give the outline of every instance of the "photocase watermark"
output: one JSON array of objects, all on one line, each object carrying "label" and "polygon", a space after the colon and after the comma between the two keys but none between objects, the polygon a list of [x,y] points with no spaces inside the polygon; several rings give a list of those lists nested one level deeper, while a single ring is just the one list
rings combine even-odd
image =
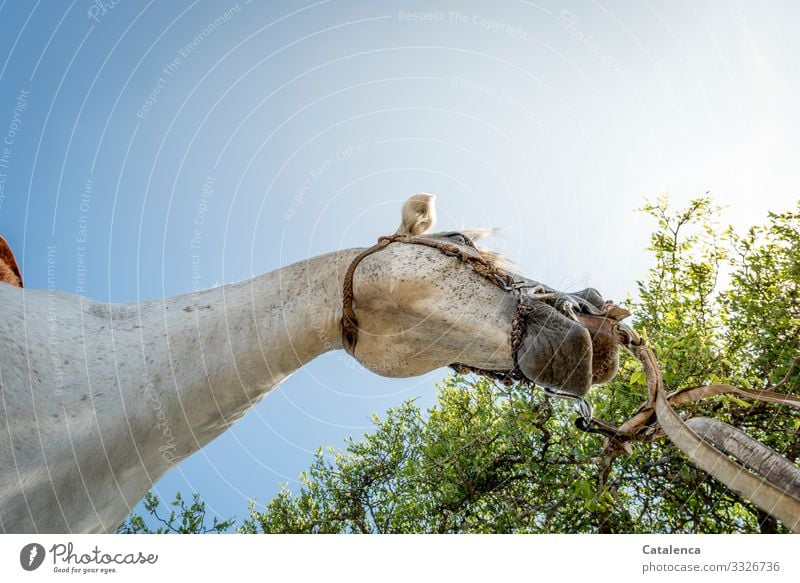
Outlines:
[{"label": "photocase watermark", "polygon": [[341,162],[349,159],[365,151],[369,145],[368,141],[359,144],[348,146],[339,150],[333,155],[325,159],[310,171],[306,178],[296,191],[291,203],[283,216],[284,220],[291,221],[295,217],[298,207],[304,204],[306,198],[309,192],[316,183],[337,164]]},{"label": "photocase watermark", "polygon": [[334,353],[336,360],[348,368],[354,370],[362,366],[377,374],[382,375],[401,369],[406,369],[409,365],[409,361],[402,359],[396,359],[384,358],[379,361],[375,361],[366,363],[362,363],[352,356],[345,350],[341,350],[342,344],[340,336],[333,338],[327,333],[329,321],[323,311],[313,311],[311,314],[311,326],[314,330],[323,347],[323,352],[335,351]]},{"label": "photocase watermark", "polygon": [[673,84],[668,79],[660,62],[656,62],[652,65],[654,74],[656,75],[658,86],[663,89],[670,102],[679,106],[680,101],[677,97]]},{"label": "photocase watermark", "polygon": [[[401,370],[407,368],[409,365],[408,361],[404,360],[384,359],[378,362],[374,362],[363,364],[364,367],[376,374],[381,375],[397,370]],[[355,359],[351,359],[351,362],[355,362]]]},{"label": "photocase watermark", "polygon": [[22,548],[20,552],[20,564],[23,569],[27,571],[33,571],[40,567],[44,560],[46,555],[44,547],[37,543],[29,543]]},{"label": "photocase watermark", "polygon": [[89,218],[94,187],[94,180],[90,175],[85,182],[84,189],[80,196],[79,205],[80,216],[77,220],[76,249],[76,278],[75,293],[80,294],[85,293],[86,275],[87,271],[86,262],[86,258],[88,234]]},{"label": "photocase watermark", "polygon": [[740,27],[743,33],[743,35],[747,43],[751,50],[759,44],[754,40],[754,36],[747,16],[742,5],[738,4],[733,4],[730,9],[731,14]]},{"label": "photocase watermark", "polygon": [[198,293],[203,287],[202,283],[201,258],[201,248],[203,229],[209,210],[209,201],[215,194],[214,185],[216,180],[214,176],[208,175],[202,185],[200,199],[193,220],[193,228],[192,235],[189,246],[192,264],[191,268],[192,288],[192,295],[193,299],[197,299]]},{"label": "photocase watermark", "polygon": [[20,566],[26,571],[34,571],[41,567],[49,554],[53,566],[51,570],[55,573],[72,574],[109,574],[117,572],[117,566],[150,565],[156,564],[160,556],[154,553],[134,552],[106,552],[97,545],[86,551],[77,549],[71,541],[66,543],[59,543],[53,544],[48,551],[40,543],[28,543],[20,551]]},{"label": "photocase watermark", "polygon": [[99,24],[102,18],[104,17],[119,4],[121,0],[94,0],[90,6],[87,13],[89,19],[94,21]]},{"label": "photocase watermark", "polygon": [[491,33],[503,35],[511,38],[527,40],[529,36],[528,32],[520,27],[479,14],[468,14],[455,11],[418,11],[414,12],[404,11],[398,11],[398,20],[404,22],[447,22],[466,25],[477,26]]},{"label": "photocase watermark", "polygon": [[[450,82],[460,88],[484,94],[497,100],[505,108],[514,112],[525,120],[530,124],[542,135],[548,138],[553,138],[554,136],[551,130],[529,105],[518,99],[502,88],[486,84],[475,79],[467,78],[457,74],[450,76]],[[562,148],[558,145],[554,139],[550,139],[552,146],[558,153],[563,153]]]},{"label": "photocase watermark", "polygon": [[620,62],[599,46],[594,38],[594,34],[588,34],[578,29],[577,25],[579,18],[570,11],[565,9],[560,12],[556,21],[578,42],[584,45],[591,53],[608,67],[622,75],[627,74]]},{"label": "photocase watermark", "polygon": [[66,376],[62,366],[63,360],[59,348],[61,344],[58,333],[59,329],[58,310],[56,294],[56,247],[48,244],[47,251],[47,315],[48,343],[50,356],[54,377],[54,396],[59,397],[63,396]]},{"label": "photocase watermark", "polygon": [[12,116],[0,146],[0,210],[2,210],[6,195],[7,174],[6,170],[10,167],[14,145],[18,132],[21,130],[24,112],[28,106],[28,98],[31,92],[25,89],[20,89],[16,99],[14,108],[12,110]]},{"label": "photocase watermark", "polygon": [[27,571],[32,571],[42,566],[49,553],[53,573],[72,574],[106,574],[117,573],[117,566],[152,565],[158,562],[159,555],[154,553],[134,552],[106,552],[97,545],[87,550],[79,550],[71,542],[54,544],[46,551],[41,544],[31,543],[24,546],[20,553],[20,566]]},{"label": "photocase watermark", "polygon": [[160,431],[165,441],[159,448],[159,452],[164,460],[171,465],[175,464],[178,460],[177,449],[173,432],[170,426],[160,397],[149,375],[146,372],[143,376],[143,381],[145,385],[145,396],[152,404],[157,420],[155,427]]},{"label": "photocase watermark", "polygon": [[[242,5],[237,3],[210,22],[186,44],[179,49],[172,59],[162,70],[156,82],[152,87],[135,116],[144,121],[151,110],[159,100],[161,94],[171,78],[175,75],[181,66],[201,44],[217,30],[235,16],[243,11]],[[245,1],[245,5],[250,3]]]}]

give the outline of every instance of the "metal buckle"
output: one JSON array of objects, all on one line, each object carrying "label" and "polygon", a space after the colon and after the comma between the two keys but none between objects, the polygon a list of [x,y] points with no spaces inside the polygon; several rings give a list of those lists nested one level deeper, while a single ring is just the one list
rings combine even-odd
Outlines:
[{"label": "metal buckle", "polygon": [[563,393],[554,389],[543,387],[544,392],[549,396],[556,398],[573,401],[575,404],[575,408],[579,415],[587,424],[591,423],[593,416],[593,409],[590,403],[585,398]]}]

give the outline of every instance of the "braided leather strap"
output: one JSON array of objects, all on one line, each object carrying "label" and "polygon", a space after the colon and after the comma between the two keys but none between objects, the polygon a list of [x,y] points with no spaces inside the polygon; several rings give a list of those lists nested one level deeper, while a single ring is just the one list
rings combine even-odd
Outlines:
[{"label": "braided leather strap", "polygon": [[513,283],[513,278],[482,257],[470,240],[466,243],[470,246],[466,248],[455,244],[423,236],[415,236],[397,234],[380,237],[375,245],[364,250],[353,259],[348,268],[343,283],[343,300],[341,325],[343,346],[349,354],[354,355],[358,337],[358,322],[355,312],[354,285],[353,281],[355,270],[362,260],[372,254],[386,248],[391,243],[398,242],[421,245],[437,249],[446,255],[458,258],[462,262],[470,266],[474,271],[502,289],[510,290]]}]

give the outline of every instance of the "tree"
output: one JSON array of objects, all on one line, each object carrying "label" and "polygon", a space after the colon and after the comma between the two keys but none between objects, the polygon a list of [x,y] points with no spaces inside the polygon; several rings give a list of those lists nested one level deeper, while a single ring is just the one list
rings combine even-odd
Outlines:
[{"label": "tree", "polygon": [[166,534],[170,533],[183,534],[195,534],[222,533],[228,531],[235,523],[235,519],[228,519],[220,521],[215,517],[207,524],[205,503],[201,500],[199,494],[195,493],[191,504],[187,504],[178,492],[174,501],[170,505],[175,509],[170,511],[165,517],[160,509],[161,504],[157,496],[148,491],[144,500],[144,507],[149,516],[153,518],[156,524],[152,526],[141,516],[133,514],[118,528],[117,533],[122,534],[134,534],[138,533],[151,534]]},{"label": "tree", "polygon": [[[251,503],[248,517],[236,527],[240,532],[302,533],[388,532],[786,532],[782,525],[690,464],[666,439],[635,443],[631,455],[612,456],[603,450],[603,438],[574,429],[572,408],[522,384],[507,388],[487,379],[453,375],[438,384],[438,404],[425,413],[412,400],[388,411],[383,419],[374,418],[375,429],[360,440],[348,439],[343,451],[319,450],[311,467],[301,475],[301,488],[295,493],[285,487],[261,509]],[[719,211],[707,197],[695,200],[685,209],[674,211],[663,197],[642,209],[657,221],[649,249],[655,263],[638,285],[638,298],[625,303],[635,316],[635,325],[657,352],[668,390],[709,383],[728,383],[750,388],[775,388],[790,393],[800,393],[800,372],[797,365],[800,336],[800,203],[794,211],[770,214],[766,226],[752,228],[741,236],[719,226]],[[690,416],[711,416],[739,427],[796,463],[800,460],[800,413],[775,406],[724,395],[693,406]],[[617,379],[591,393],[596,416],[619,423],[632,415],[645,398],[645,379],[637,360],[624,353]],[[125,532],[142,532],[145,522],[135,515],[120,528]],[[196,520],[203,502],[197,499],[188,524],[200,531],[206,526]]]}]

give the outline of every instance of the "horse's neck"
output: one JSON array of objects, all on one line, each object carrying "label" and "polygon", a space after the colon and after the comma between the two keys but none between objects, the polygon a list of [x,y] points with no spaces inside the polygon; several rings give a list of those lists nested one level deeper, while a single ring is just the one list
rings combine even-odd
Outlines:
[{"label": "horse's neck", "polygon": [[0,302],[6,313],[0,337],[2,399],[0,403],[0,530],[57,532],[113,530],[145,493],[172,465],[210,442],[292,372],[325,351],[340,348],[341,284],[347,267],[358,249],[310,259],[248,281],[163,300],[111,306],[48,290],[20,290],[0,282]]},{"label": "horse's neck", "polygon": [[164,428],[169,425],[169,435],[159,437],[159,452],[170,462],[183,458],[220,434],[267,393],[296,370],[323,352],[340,348],[341,282],[348,263],[359,250],[351,250],[313,258],[246,281],[152,303],[142,318],[141,342],[143,347],[147,398],[143,406],[164,408]]}]

